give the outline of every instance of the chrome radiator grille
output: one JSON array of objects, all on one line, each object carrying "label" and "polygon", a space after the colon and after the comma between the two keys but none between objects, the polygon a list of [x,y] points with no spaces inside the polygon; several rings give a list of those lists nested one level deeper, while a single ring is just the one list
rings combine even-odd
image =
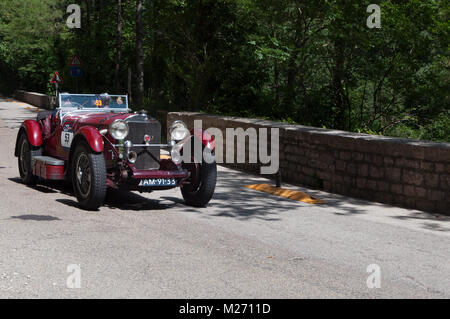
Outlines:
[{"label": "chrome radiator grille", "polygon": [[[149,122],[137,121],[128,121],[129,130],[129,134],[126,140],[130,140],[133,144],[145,144],[144,136],[148,135],[152,138],[150,144],[161,144],[161,125],[156,121]],[[159,169],[160,165],[160,148],[158,145],[153,147],[134,147],[133,146],[131,150],[137,153],[137,159],[134,165],[137,169]]]}]

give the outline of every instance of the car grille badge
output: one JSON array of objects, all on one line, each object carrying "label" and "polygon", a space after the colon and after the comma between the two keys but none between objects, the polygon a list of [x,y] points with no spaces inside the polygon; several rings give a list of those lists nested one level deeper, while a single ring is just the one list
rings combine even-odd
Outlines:
[{"label": "car grille badge", "polygon": [[150,142],[155,138],[152,136],[146,135],[145,134],[144,139],[145,144],[150,144]]}]

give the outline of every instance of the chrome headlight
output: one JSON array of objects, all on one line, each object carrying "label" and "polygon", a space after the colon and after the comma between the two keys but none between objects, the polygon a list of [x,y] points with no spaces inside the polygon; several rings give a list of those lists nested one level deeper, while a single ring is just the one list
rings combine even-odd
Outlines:
[{"label": "chrome headlight", "polygon": [[128,136],[129,130],[128,124],[123,120],[115,120],[110,126],[109,132],[114,139],[121,140],[125,139]]},{"label": "chrome headlight", "polygon": [[171,126],[169,129],[169,133],[171,140],[178,141],[180,141],[186,138],[190,134],[188,129],[185,123],[181,121],[175,121]]}]

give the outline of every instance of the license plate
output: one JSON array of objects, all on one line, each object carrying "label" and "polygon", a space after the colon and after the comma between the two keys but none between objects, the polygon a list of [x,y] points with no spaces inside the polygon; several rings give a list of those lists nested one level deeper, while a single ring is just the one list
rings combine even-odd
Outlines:
[{"label": "license plate", "polygon": [[142,179],[139,184],[139,186],[145,187],[149,187],[168,186],[177,186],[177,180],[172,178],[163,178],[159,179],[155,178],[150,178],[152,179]]}]

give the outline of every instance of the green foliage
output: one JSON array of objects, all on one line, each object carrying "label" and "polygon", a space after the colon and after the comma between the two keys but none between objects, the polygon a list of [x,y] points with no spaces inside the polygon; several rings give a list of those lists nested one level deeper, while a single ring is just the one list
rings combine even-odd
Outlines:
[{"label": "green foliage", "polygon": [[[381,29],[369,29],[366,25],[368,0],[359,2],[334,0],[305,1],[289,0],[145,0],[144,5],[144,105],[133,105],[135,109],[185,110],[264,118],[293,123],[361,132],[449,142],[450,32],[448,1],[437,0],[381,1]],[[121,60],[119,66],[119,92],[113,89],[116,51],[117,1],[93,0],[80,1],[82,12],[82,28],[70,30],[65,25],[67,5],[73,2],[68,0],[10,0],[0,2],[0,90],[9,93],[17,87],[50,93],[53,89],[48,85],[49,75],[58,69],[64,80],[63,91],[127,93],[128,69],[132,70],[131,87],[132,97],[136,96],[136,1],[122,0]],[[69,61],[75,52],[82,57],[84,77],[78,81],[69,76]]]},{"label": "green foliage", "polygon": [[4,85],[9,82],[11,87],[11,77],[16,80],[15,86],[37,90],[41,90],[45,88],[45,80],[48,73],[51,72],[55,63],[55,57],[53,52],[53,45],[55,40],[61,31],[55,22],[62,17],[62,12],[58,7],[58,1],[54,0],[32,0],[28,1],[14,0],[0,2],[0,43],[2,43],[0,51],[0,59],[3,71],[2,77],[0,81]]}]

